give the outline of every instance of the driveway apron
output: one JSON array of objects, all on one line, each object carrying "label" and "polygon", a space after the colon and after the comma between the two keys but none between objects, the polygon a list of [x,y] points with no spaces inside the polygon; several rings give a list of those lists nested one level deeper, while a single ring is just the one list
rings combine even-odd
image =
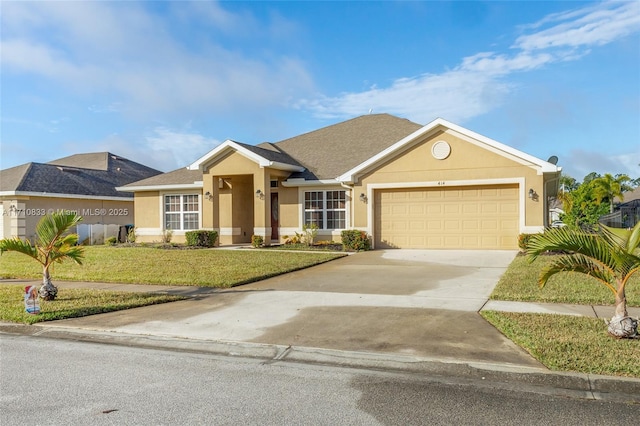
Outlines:
[{"label": "driveway apron", "polygon": [[455,361],[503,363],[539,367],[539,363],[490,325],[478,314],[498,280],[517,253],[513,251],[379,250],[359,253],[314,267],[251,284],[200,296],[190,300],[56,322],[61,326],[72,326],[128,333],[223,341],[238,341],[355,351],[391,353]]}]

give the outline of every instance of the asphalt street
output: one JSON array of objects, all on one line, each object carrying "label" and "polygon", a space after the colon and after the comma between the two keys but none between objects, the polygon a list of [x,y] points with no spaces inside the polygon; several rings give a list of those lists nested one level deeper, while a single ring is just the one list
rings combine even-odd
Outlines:
[{"label": "asphalt street", "polygon": [[475,425],[479,424],[520,425],[609,425],[634,424],[640,414],[640,406],[619,401],[584,400],[570,394],[560,395],[553,389],[499,386],[480,380],[470,381],[416,374],[395,373],[203,354],[56,340],[33,336],[2,335],[0,340],[1,366],[0,408],[3,425],[46,424],[56,425],[117,424],[155,425],[196,424],[227,425]]}]

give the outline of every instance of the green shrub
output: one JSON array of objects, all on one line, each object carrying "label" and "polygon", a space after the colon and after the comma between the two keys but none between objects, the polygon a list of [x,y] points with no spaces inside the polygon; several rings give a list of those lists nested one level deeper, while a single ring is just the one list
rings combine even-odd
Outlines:
[{"label": "green shrub", "polygon": [[117,237],[113,236],[108,238],[105,240],[105,245],[114,246],[117,244]]},{"label": "green shrub", "polygon": [[518,247],[519,247],[521,251],[526,251],[528,245],[530,240],[535,234],[528,234],[522,233],[524,234],[519,234],[518,239]]},{"label": "green shrub", "polygon": [[251,245],[255,248],[257,248],[262,247],[264,243],[264,239],[262,236],[256,235],[252,235],[251,241]]},{"label": "green shrub", "polygon": [[371,240],[365,231],[355,230],[345,230],[341,232],[342,243],[344,250],[359,251],[371,250]]},{"label": "green shrub", "polygon": [[185,234],[186,244],[187,246],[204,247],[214,247],[217,239],[218,235],[216,231],[203,230],[196,230],[194,231],[187,231]]}]

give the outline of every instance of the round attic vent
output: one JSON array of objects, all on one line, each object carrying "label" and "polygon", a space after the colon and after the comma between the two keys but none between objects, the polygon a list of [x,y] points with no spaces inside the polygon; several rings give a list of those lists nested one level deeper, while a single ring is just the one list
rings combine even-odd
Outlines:
[{"label": "round attic vent", "polygon": [[441,160],[445,159],[449,156],[451,152],[451,148],[449,144],[445,141],[437,141],[432,147],[431,151],[434,158]]}]

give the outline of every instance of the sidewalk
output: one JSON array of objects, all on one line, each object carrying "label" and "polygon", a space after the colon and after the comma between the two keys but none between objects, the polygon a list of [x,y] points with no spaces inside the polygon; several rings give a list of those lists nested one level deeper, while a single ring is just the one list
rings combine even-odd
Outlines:
[{"label": "sidewalk", "polygon": [[[497,386],[529,388],[534,392],[551,392],[589,399],[619,399],[640,402],[640,380],[595,375],[551,372],[499,333],[473,312],[435,310],[430,306],[438,299],[409,298],[402,295],[355,294],[326,292],[292,291],[286,287],[274,289],[265,282],[229,289],[219,289],[192,287],[71,282],[56,282],[60,288],[88,288],[123,291],[177,294],[190,297],[184,301],[28,326],[0,323],[0,333],[35,335],[46,338],[69,339],[150,348],[167,349],[263,359],[267,362],[302,362],[423,374],[429,377],[454,378],[461,380],[488,380]],[[487,301],[481,310],[550,313],[606,318],[612,315],[614,307],[493,301]],[[447,316],[462,323],[450,330],[430,330],[431,317]],[[2,280],[2,284],[39,284],[34,280]],[[629,315],[640,316],[640,308],[629,308]],[[306,306],[308,299],[327,307]],[[467,332],[474,335],[474,339],[464,339]],[[369,328],[377,322],[380,328]],[[247,312],[241,318],[237,312]],[[229,309],[236,304],[240,309]]]},{"label": "sidewalk", "polygon": [[[568,304],[488,300],[479,311],[489,310],[493,311],[527,313],[536,313],[581,316],[606,319],[611,318],[614,310],[613,306]],[[228,289],[222,289],[203,287],[177,286],[149,285],[84,282],[65,282],[55,282],[61,288],[88,288],[104,290],[170,294],[191,297],[211,295],[221,293],[242,291],[239,287]],[[0,280],[0,284],[15,285],[40,285],[40,281],[17,279]],[[631,317],[640,318],[640,307],[628,307],[628,312]]]}]

